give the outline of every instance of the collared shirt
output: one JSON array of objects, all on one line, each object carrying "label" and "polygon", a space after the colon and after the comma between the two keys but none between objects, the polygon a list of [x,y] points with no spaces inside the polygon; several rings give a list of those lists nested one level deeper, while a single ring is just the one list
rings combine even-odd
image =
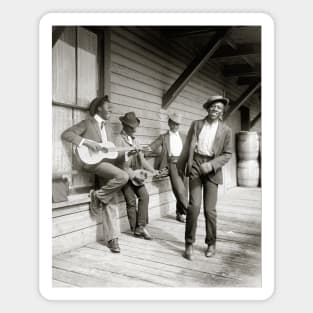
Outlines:
[{"label": "collared shirt", "polygon": [[97,113],[95,116],[94,114],[94,117],[98,124],[100,131],[101,135],[102,143],[106,143],[108,141],[107,138],[106,130],[105,128],[106,120],[102,119]]},{"label": "collared shirt", "polygon": [[169,137],[170,147],[169,156],[176,156],[176,157],[180,156],[182,149],[182,141],[178,131],[176,132],[169,131]]},{"label": "collared shirt", "polygon": [[[96,120],[100,131],[102,143],[106,143],[108,140],[107,141],[107,136],[105,128],[106,120],[102,119],[98,114],[94,115],[94,119]],[[79,147],[84,143],[85,139],[83,138],[79,144]]]},{"label": "collared shirt", "polygon": [[213,151],[213,144],[216,134],[218,126],[218,122],[217,120],[212,123],[207,123],[209,122],[205,121],[204,125],[199,135],[198,143],[197,147],[196,152],[202,155],[211,156],[213,156],[214,152]]},{"label": "collared shirt", "polygon": [[[134,169],[138,169],[141,168],[141,160],[139,156],[139,154],[137,154],[129,156],[127,150],[125,153],[125,162],[129,162],[130,164],[130,168]],[[136,138],[134,136],[133,138],[127,134],[123,129],[120,134],[122,139],[124,143],[123,145],[125,146],[125,144],[129,146],[138,146],[139,144]],[[122,142],[118,143],[121,144],[121,143]]]}]

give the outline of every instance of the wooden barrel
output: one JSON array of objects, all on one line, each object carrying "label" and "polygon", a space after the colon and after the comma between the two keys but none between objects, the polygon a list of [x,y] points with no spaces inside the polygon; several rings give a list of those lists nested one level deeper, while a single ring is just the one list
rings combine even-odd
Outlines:
[{"label": "wooden barrel", "polygon": [[257,133],[257,132],[240,131],[237,135],[237,151],[239,160],[255,160],[258,158],[259,152],[259,137]]},{"label": "wooden barrel", "polygon": [[237,166],[237,171],[238,185],[244,187],[257,187],[259,184],[259,177],[260,173],[259,164],[257,160],[239,160]]}]

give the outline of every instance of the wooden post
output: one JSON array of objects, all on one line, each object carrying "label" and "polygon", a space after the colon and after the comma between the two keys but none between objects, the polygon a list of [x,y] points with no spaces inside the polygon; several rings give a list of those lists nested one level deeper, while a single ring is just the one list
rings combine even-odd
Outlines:
[{"label": "wooden post", "polygon": [[162,99],[162,108],[167,109],[186,85],[191,79],[196,72],[200,70],[200,69],[210,58],[221,45],[226,35],[231,28],[227,27],[222,30],[217,32],[209,43],[198,56],[196,56],[190,64],[178,78],[174,83],[168,90],[164,95]]}]

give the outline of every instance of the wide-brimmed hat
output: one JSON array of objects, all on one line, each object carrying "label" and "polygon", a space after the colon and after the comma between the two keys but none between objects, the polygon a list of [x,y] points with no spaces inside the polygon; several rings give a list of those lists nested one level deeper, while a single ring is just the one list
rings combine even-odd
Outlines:
[{"label": "wide-brimmed hat", "polygon": [[226,107],[229,103],[229,99],[219,95],[215,95],[217,96],[210,96],[207,101],[203,104],[203,108],[207,110],[209,106],[213,103],[218,102],[222,102]]},{"label": "wide-brimmed hat", "polygon": [[174,112],[174,113],[169,114],[168,118],[174,122],[178,124],[181,124],[182,122],[182,115],[179,113]]},{"label": "wide-brimmed hat", "polygon": [[110,102],[109,99],[109,98],[106,94],[105,96],[97,97],[91,101],[89,108],[89,112],[91,116],[93,116],[97,113],[97,109],[99,105],[105,102]]},{"label": "wide-brimmed hat", "polygon": [[120,116],[119,118],[122,123],[127,125],[131,127],[135,127],[139,126],[140,122],[140,121],[136,116],[134,112],[129,112],[124,115],[125,116]]}]

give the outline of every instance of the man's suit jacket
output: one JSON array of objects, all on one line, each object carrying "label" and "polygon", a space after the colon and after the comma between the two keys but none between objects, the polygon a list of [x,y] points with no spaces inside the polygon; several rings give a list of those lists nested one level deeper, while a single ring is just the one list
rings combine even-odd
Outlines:
[{"label": "man's suit jacket", "polygon": [[[100,129],[98,124],[94,117],[90,117],[85,119],[69,128],[63,132],[61,136],[63,140],[70,142],[78,146],[83,139],[87,139],[101,143],[102,139]],[[107,140],[113,142],[112,130],[109,121],[106,121],[105,128],[106,130]],[[105,162],[114,163],[123,161],[125,158],[125,154],[119,151],[118,156],[115,160],[104,160]],[[78,163],[82,165],[84,169],[89,170],[95,167],[95,165],[90,165],[82,164],[78,157]]]},{"label": "man's suit jacket", "polygon": [[[134,175],[134,171],[138,169],[144,169],[149,170],[149,165],[146,164],[148,163],[144,157],[144,153],[140,151],[137,153],[127,157],[127,161],[126,159],[121,157],[117,159],[116,163],[116,167],[117,166],[122,169],[128,173],[130,178],[132,179]],[[139,146],[139,141],[135,138],[132,139],[132,143],[129,142],[128,137],[128,136],[123,129],[120,134],[117,136],[115,141],[117,146],[122,147],[126,147]]]},{"label": "man's suit jacket", "polygon": [[[150,147],[152,151],[156,150],[161,146],[162,148],[159,159],[158,163],[156,164],[156,168],[160,170],[168,166],[168,159],[170,148],[170,144],[169,131],[167,131],[167,132],[159,136],[155,141],[150,144]],[[179,132],[183,145],[187,137]]]},{"label": "man's suit jacket", "polygon": [[[214,170],[208,174],[208,179],[217,184],[222,184],[223,180],[221,168],[231,159],[232,153],[232,131],[227,125],[220,121],[218,121],[218,126],[213,144],[213,149],[214,153],[213,158],[210,162]],[[197,145],[200,133],[205,123],[205,119],[192,122],[189,130],[187,136],[181,155],[177,164],[179,170],[186,173],[186,176],[189,176],[191,171],[195,149]]]},{"label": "man's suit jacket", "polygon": [[[65,140],[74,144],[78,146],[84,137],[85,140],[86,139],[92,140],[101,143],[102,141],[101,136],[100,129],[97,122],[94,117],[90,117],[86,119],[85,119],[69,128],[63,132],[61,136],[63,140]],[[112,131],[108,120],[105,125],[106,132],[108,141],[112,141]]]}]

